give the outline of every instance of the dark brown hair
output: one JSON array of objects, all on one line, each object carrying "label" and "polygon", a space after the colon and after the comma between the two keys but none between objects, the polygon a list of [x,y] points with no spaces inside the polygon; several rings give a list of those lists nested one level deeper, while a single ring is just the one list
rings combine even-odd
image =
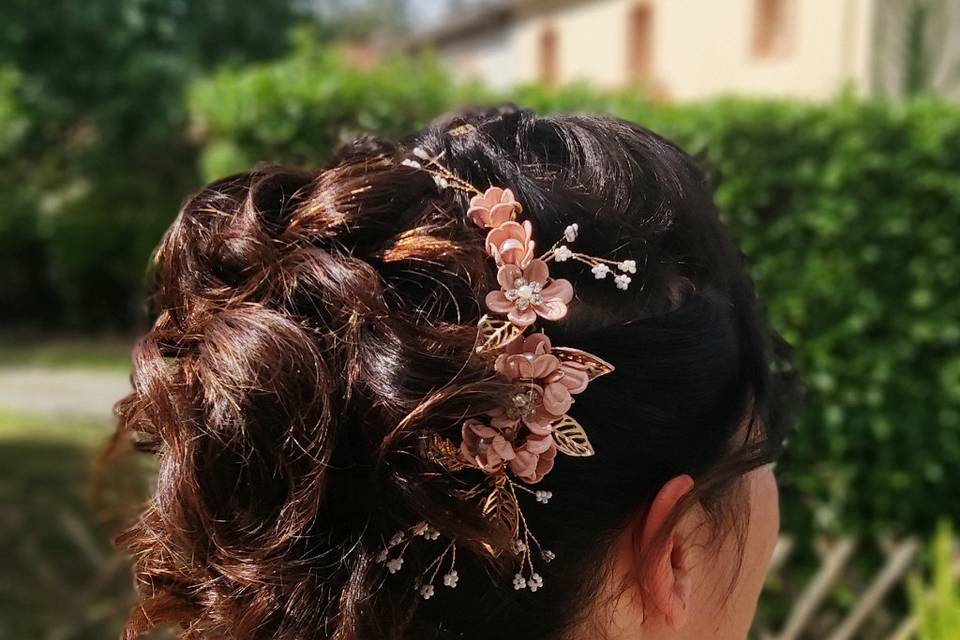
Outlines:
[{"label": "dark brown hair", "polygon": [[[156,491],[141,518],[119,538],[134,557],[141,598],[125,629],[128,639],[161,624],[177,624],[185,637],[255,639],[559,638],[585,614],[583,605],[597,589],[609,544],[670,477],[689,472],[698,482],[700,500],[718,514],[740,475],[778,457],[785,425],[778,380],[771,373],[771,340],[740,256],[722,228],[705,178],[692,159],[666,140],[627,122],[588,116],[543,117],[509,107],[447,116],[403,144],[365,138],[345,145],[325,168],[313,172],[267,167],[213,182],[187,201],[155,255],[155,325],[134,349],[134,392],[118,404],[119,432],[160,460]],[[465,219],[466,195],[438,188],[428,175],[401,164],[416,144],[439,154],[455,173],[483,189],[490,184],[512,188],[543,242],[559,238],[567,224],[579,223],[578,250],[615,259],[635,258],[639,268],[627,293],[571,264],[556,264],[557,275],[573,281],[577,295],[566,318],[549,326],[550,336],[613,362],[617,373],[596,380],[570,411],[588,429],[597,456],[562,460],[542,484],[556,495],[548,508],[525,508],[531,527],[558,558],[543,568],[543,592],[515,591],[483,548],[507,537],[454,495],[462,482],[429,460],[428,443],[435,433],[457,439],[463,418],[490,409],[506,384],[472,351],[484,293],[495,287],[494,265],[484,251],[481,232]],[[431,557],[411,546],[403,574],[387,575],[375,558],[393,533],[423,519],[458,541],[460,585],[426,602],[417,598],[412,578]],[[735,437],[747,417],[748,438]]]}]

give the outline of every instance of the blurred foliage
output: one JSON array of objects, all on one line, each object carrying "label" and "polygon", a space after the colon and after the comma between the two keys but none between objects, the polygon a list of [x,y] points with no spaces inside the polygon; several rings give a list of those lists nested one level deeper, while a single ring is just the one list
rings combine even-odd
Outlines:
[{"label": "blurred foliage", "polygon": [[53,0],[40,6],[27,0],[0,2],[0,58],[7,65],[0,70],[0,188],[5,199],[0,225],[0,265],[6,277],[0,288],[5,303],[0,307],[4,322],[88,328],[127,327],[137,314],[146,258],[184,194],[198,185],[195,148],[185,136],[187,115],[183,95],[185,84],[218,64],[271,57],[286,50],[285,32],[297,18],[293,1],[217,0],[190,2],[183,0]]},{"label": "blurred foliage", "polygon": [[[118,86],[89,94],[87,108],[65,109],[72,117],[39,116],[30,103],[39,99],[35,71],[12,68],[0,73],[0,152],[17,161],[14,173],[0,177],[8,202],[24,204],[0,222],[1,259],[38,267],[5,270],[18,276],[1,285],[25,318],[57,322],[128,322],[141,299],[140,279],[149,249],[175,214],[177,201],[194,185],[198,165],[207,180],[266,161],[321,165],[338,142],[364,132],[403,137],[441,112],[463,104],[496,103],[506,99],[547,112],[584,110],[625,116],[672,138],[699,157],[710,171],[725,218],[744,250],[774,323],[797,348],[797,361],[809,384],[808,408],[781,464],[785,526],[798,535],[811,530],[864,533],[931,530],[939,515],[960,516],[960,307],[960,107],[933,101],[881,103],[842,97],[828,104],[733,100],[676,106],[654,106],[636,89],[601,94],[582,85],[554,92],[527,86],[504,96],[450,80],[435,61],[392,58],[380,67],[356,68],[309,29],[298,29],[288,56],[251,66],[233,54],[217,72],[193,82],[185,96],[178,92],[187,79],[200,76],[196,54],[173,72],[158,60],[141,61],[147,70],[167,69],[171,88],[151,109],[155,81],[140,81],[136,55],[108,75],[141,91]],[[273,24],[260,24],[273,40],[251,25],[249,51],[268,56],[279,39]],[[34,295],[43,285],[55,293],[56,306],[39,308]],[[242,37],[243,25],[232,25],[229,40]],[[198,159],[188,139],[203,149]],[[25,157],[6,148],[32,150]]]},{"label": "blurred foliage", "polygon": [[930,549],[930,557],[931,573],[929,583],[925,583],[919,576],[914,576],[910,585],[912,608],[917,621],[917,637],[921,640],[953,640],[960,637],[960,559],[958,555],[952,528],[948,523],[944,522],[939,527]]},{"label": "blurred foliage", "polygon": [[960,516],[956,487],[960,485],[960,239],[960,108],[935,102],[867,103],[844,100],[821,106],[775,103],[728,102],[670,110],[646,122],[702,157],[715,183],[717,202],[740,243],[776,327],[796,346],[798,364],[809,385],[808,407],[780,468],[784,483],[785,527],[799,533],[810,527],[871,533],[877,529],[931,531],[938,515]]},{"label": "blurred foliage", "polygon": [[192,87],[189,97],[195,133],[206,142],[202,162],[204,178],[211,179],[248,168],[254,163],[273,159],[302,164],[320,164],[339,142],[370,132],[385,136],[405,136],[424,125],[434,116],[467,97],[470,90],[452,83],[438,62],[429,59],[413,60],[395,56],[384,64],[365,69],[347,65],[341,51],[319,45],[311,30],[302,28],[293,33],[294,50],[291,56],[279,62],[239,68],[229,67]]}]

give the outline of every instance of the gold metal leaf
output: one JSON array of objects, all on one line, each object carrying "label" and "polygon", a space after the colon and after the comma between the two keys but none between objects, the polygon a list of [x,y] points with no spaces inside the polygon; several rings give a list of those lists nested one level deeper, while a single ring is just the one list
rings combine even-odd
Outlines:
[{"label": "gold metal leaf", "polygon": [[430,448],[430,456],[433,461],[442,466],[449,471],[454,472],[462,470],[471,467],[461,458],[459,448],[450,440],[437,435],[434,435]]},{"label": "gold metal leaf", "polygon": [[502,349],[524,333],[524,328],[519,327],[507,320],[497,319],[484,315],[478,325],[478,332],[476,352],[480,353]]},{"label": "gold metal leaf", "polygon": [[582,366],[586,369],[589,381],[614,371],[615,367],[611,364],[596,356],[587,352],[577,349],[565,347],[553,347],[550,352],[562,361],[575,363]]},{"label": "gold metal leaf", "polygon": [[511,490],[508,483],[497,481],[483,503],[482,508],[483,515],[511,531],[516,531],[519,525],[519,506],[515,494]]},{"label": "gold metal leaf", "polygon": [[593,456],[595,452],[582,426],[569,415],[565,415],[553,425],[553,437],[559,451],[569,456],[580,457]]},{"label": "gold metal leaf", "polygon": [[471,124],[463,124],[452,129],[447,132],[449,136],[454,137],[458,137],[472,132],[476,130],[475,126]]}]

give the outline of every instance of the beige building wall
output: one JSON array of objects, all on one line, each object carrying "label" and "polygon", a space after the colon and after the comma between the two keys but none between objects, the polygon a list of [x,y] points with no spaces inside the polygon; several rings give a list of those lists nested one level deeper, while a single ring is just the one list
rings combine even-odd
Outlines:
[{"label": "beige building wall", "polygon": [[518,80],[514,62],[515,57],[510,29],[506,30],[494,30],[478,34],[462,40],[449,43],[441,49],[442,58],[458,77],[466,79],[481,79],[489,86],[498,89],[505,89],[516,84]]},{"label": "beige building wall", "polygon": [[515,52],[516,76],[522,83],[540,80],[541,44],[543,35],[548,29],[556,33],[558,82],[586,81],[593,85],[606,87],[623,85],[626,81],[626,43],[624,19],[631,0],[593,0],[551,10],[538,10],[518,19],[512,32],[512,48]]},{"label": "beige building wall", "polygon": [[652,18],[651,69],[649,79],[656,93],[673,100],[688,100],[730,93],[817,98],[831,97],[846,86],[866,91],[869,77],[871,30],[876,0],[788,0],[789,28],[776,52],[756,55],[757,0],[595,0],[569,4],[552,9],[534,7],[516,19],[509,29],[512,81],[528,82],[542,79],[543,40],[546,30],[554,32],[556,81],[562,83],[582,80],[601,87],[619,87],[632,81],[628,59],[630,14],[639,3],[649,6]]}]

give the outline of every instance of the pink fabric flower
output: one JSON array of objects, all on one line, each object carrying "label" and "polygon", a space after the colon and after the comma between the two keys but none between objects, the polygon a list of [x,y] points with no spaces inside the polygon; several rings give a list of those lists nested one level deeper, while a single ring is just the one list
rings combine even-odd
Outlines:
[{"label": "pink fabric flower", "polygon": [[485,300],[488,308],[493,312],[507,315],[509,320],[518,327],[526,327],[534,323],[539,316],[548,320],[559,320],[567,314],[567,305],[573,298],[573,289],[571,283],[564,279],[550,279],[548,265],[540,259],[532,261],[524,270],[513,264],[506,264],[498,270],[498,281],[501,286],[501,290],[488,293]]},{"label": "pink fabric flower", "polygon": [[522,212],[522,205],[516,201],[514,195],[511,190],[498,187],[490,187],[482,194],[475,195],[471,200],[467,215],[478,226],[489,228],[497,227],[505,222],[513,220],[515,216]]},{"label": "pink fabric flower", "polygon": [[573,362],[563,361],[551,354],[551,342],[546,335],[541,333],[528,336],[524,339],[511,342],[495,362],[495,369],[510,380],[529,380],[535,382],[541,390],[541,402],[550,422],[564,415],[569,409],[573,401],[572,394],[577,394],[586,389],[589,379],[587,371],[583,366]]},{"label": "pink fabric flower", "polygon": [[512,461],[517,456],[512,446],[498,430],[475,419],[467,419],[462,426],[462,433],[461,454],[466,462],[488,472],[494,472],[499,470],[505,462]]},{"label": "pink fabric flower", "polygon": [[558,418],[544,409],[543,395],[544,391],[540,386],[532,384],[526,389],[515,393],[508,398],[507,403],[488,412],[493,427],[504,430],[514,429],[519,421],[533,433],[539,435],[549,435],[552,431],[551,423]]},{"label": "pink fabric flower", "polygon": [[532,239],[532,225],[529,220],[522,223],[511,221],[506,221],[492,229],[486,237],[486,250],[495,259],[497,266],[510,264],[525,268],[530,263],[534,256],[535,243]]},{"label": "pink fabric flower", "polygon": [[550,472],[553,468],[557,452],[555,444],[551,435],[539,436],[530,435],[522,446],[516,450],[514,459],[509,464],[511,471],[519,478],[530,484],[534,484],[540,482],[546,474]]}]

